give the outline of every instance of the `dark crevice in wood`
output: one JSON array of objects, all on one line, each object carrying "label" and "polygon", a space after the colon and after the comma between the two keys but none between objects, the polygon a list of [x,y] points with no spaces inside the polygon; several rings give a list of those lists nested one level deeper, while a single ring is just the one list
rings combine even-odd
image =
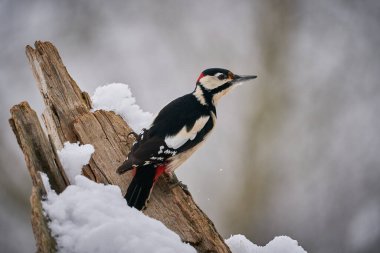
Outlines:
[{"label": "dark crevice in wood", "polygon": [[94,108],[92,106],[92,102],[90,97],[88,93],[83,91],[81,94],[82,94],[82,98],[89,109],[90,109]]},{"label": "dark crevice in wood", "polygon": [[54,155],[54,160],[56,164],[61,177],[62,177],[66,185],[70,185],[70,183],[69,179],[68,179],[63,167],[60,160],[58,155],[57,152],[56,148],[51,137],[51,135],[48,135],[49,142],[52,148]]}]

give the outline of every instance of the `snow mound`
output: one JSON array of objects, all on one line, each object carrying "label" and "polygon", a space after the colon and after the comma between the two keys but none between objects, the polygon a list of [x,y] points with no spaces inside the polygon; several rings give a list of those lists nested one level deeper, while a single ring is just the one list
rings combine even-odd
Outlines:
[{"label": "snow mound", "polygon": [[72,184],[76,175],[80,175],[82,171],[82,167],[88,163],[90,159],[92,154],[95,150],[91,144],[80,145],[79,142],[73,143],[65,142],[63,149],[57,151],[57,153],[68,178]]},{"label": "snow mound", "polygon": [[47,200],[43,201],[43,207],[50,220],[49,226],[57,240],[59,253],[104,253],[108,252],[119,253],[125,252],[142,253],[150,252],[155,253],[175,253],[179,252],[188,253],[196,253],[195,249],[189,245],[181,242],[179,236],[167,228],[160,222],[146,216],[141,212],[128,206],[121,193],[120,188],[116,186],[99,184],[92,181],[83,176],[79,175],[75,177],[75,184],[67,187],[62,193],[58,195],[50,189],[46,175],[43,175],[43,181],[48,193]]},{"label": "snow mound", "polygon": [[235,235],[226,240],[227,245],[231,248],[232,253],[308,253],[300,246],[299,246],[297,241],[290,238],[286,236],[280,236],[276,237],[265,246],[258,246],[254,244],[250,241],[243,235]]},{"label": "snow mound", "polygon": [[112,83],[96,88],[93,96],[91,97],[93,104],[93,110],[100,110],[113,111],[121,116],[130,126],[136,133],[140,133],[143,128],[148,128],[153,121],[153,114],[148,112],[144,112],[136,103],[136,99],[134,98],[130,89],[128,85],[120,83]]}]

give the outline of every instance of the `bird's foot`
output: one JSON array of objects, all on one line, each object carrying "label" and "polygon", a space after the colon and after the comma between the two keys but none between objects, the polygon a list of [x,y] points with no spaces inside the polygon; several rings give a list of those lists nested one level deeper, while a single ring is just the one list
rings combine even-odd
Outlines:
[{"label": "bird's foot", "polygon": [[188,189],[187,185],[178,180],[177,176],[173,173],[173,172],[169,174],[169,179],[168,184],[169,182],[169,188],[172,189],[178,186],[188,195],[191,195]]},{"label": "bird's foot", "polygon": [[138,140],[139,136],[138,134],[132,131],[133,132],[131,132],[127,134],[123,134],[120,136],[124,137],[119,141],[122,143],[126,145],[127,145],[131,142],[130,137],[131,137],[131,135],[134,140],[134,142]]},{"label": "bird's foot", "polygon": [[129,133],[128,133],[127,137],[128,137],[132,135],[133,135],[133,137],[137,140],[139,137],[139,135],[133,131]]}]

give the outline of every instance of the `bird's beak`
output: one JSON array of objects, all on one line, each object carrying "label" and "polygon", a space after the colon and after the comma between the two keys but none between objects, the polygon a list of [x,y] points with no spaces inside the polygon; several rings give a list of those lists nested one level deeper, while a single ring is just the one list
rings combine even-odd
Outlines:
[{"label": "bird's beak", "polygon": [[235,84],[237,83],[241,83],[249,80],[257,78],[257,76],[255,75],[234,75],[233,80],[231,82]]}]

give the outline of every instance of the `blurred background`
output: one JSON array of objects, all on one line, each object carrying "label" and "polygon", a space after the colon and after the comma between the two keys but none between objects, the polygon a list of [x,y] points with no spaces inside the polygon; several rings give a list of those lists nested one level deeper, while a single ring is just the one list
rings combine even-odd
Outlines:
[{"label": "blurred background", "polygon": [[70,73],[82,89],[92,94],[96,87],[112,82],[121,82],[129,84],[141,108],[154,113],[171,100],[193,90],[195,81],[202,70],[211,67],[227,68],[238,74],[258,74],[258,79],[237,89],[221,101],[218,107],[218,125],[208,141],[178,172],[179,178],[187,184],[202,209],[208,214],[224,237],[240,233],[245,235],[256,244],[264,245],[276,235],[287,235],[297,240],[309,252],[331,253],[340,252],[378,252],[380,245],[380,85],[380,1],[299,0],[217,1],[130,1],[0,0],[0,109],[0,244],[1,252],[32,252],[35,248],[30,222],[29,198],[31,191],[31,182],[20,150],[8,124],[9,107],[26,99],[38,113],[42,112],[43,104],[24,52],[25,46],[37,40],[49,40],[56,45]]}]

